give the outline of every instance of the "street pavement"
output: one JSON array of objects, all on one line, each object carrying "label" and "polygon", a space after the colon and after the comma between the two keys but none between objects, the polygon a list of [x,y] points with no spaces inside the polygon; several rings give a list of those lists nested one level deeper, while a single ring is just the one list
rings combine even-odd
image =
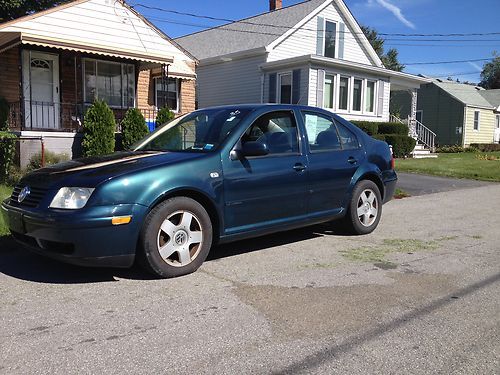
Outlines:
[{"label": "street pavement", "polygon": [[33,255],[4,239],[0,244],[0,374],[161,374],[440,374],[498,374],[500,370],[500,184],[483,186],[392,201],[385,205],[379,228],[368,236],[346,236],[336,226],[322,225],[222,246],[215,249],[206,263],[194,274],[172,280],[154,280],[138,270],[85,269],[63,264]]}]

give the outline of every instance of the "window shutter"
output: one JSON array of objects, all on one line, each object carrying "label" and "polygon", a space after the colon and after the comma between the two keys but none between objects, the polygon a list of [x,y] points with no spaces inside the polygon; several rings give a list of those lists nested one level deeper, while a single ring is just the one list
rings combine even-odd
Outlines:
[{"label": "window shutter", "polygon": [[346,31],[345,24],[341,22],[339,24],[339,34],[338,53],[338,58],[340,59],[344,59],[345,38],[345,29]]},{"label": "window shutter", "polygon": [[301,99],[300,95],[301,93],[301,87],[300,83],[301,79],[301,71],[302,70],[298,69],[297,70],[293,70],[292,77],[292,104],[298,104]]},{"label": "window shutter", "polygon": [[276,99],[277,79],[277,73],[272,73],[270,74],[269,75],[269,95],[268,102],[271,103],[276,103]]},{"label": "window shutter", "polygon": [[384,81],[379,81],[378,97],[377,116],[383,116],[383,112],[385,89],[385,85]]},{"label": "window shutter", "polygon": [[317,79],[317,97],[316,106],[320,108],[324,108],[324,91],[325,71],[323,70],[318,70]]},{"label": "window shutter", "polygon": [[324,35],[325,31],[324,18],[322,17],[317,17],[317,47],[316,54],[320,56],[324,56]]}]

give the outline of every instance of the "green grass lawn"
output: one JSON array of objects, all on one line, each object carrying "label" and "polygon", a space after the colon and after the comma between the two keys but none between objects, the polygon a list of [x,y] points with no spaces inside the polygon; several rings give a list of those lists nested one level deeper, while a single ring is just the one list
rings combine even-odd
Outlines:
[{"label": "green grass lawn", "polygon": [[[12,189],[12,187],[9,187],[4,185],[0,185],[0,202],[4,200],[6,198],[11,195]],[[3,217],[0,213],[0,237],[9,234],[9,232],[4,222]]]},{"label": "green grass lawn", "polygon": [[[500,152],[492,152],[488,153],[453,153],[455,154],[440,153],[437,159],[396,159],[396,171],[418,173],[459,178],[463,178],[487,181],[495,181],[500,182]],[[486,156],[496,160],[485,160]]]}]

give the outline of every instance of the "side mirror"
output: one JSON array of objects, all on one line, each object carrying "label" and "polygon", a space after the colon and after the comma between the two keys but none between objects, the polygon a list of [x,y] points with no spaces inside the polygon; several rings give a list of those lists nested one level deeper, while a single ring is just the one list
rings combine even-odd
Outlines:
[{"label": "side mirror", "polygon": [[269,149],[268,147],[265,143],[250,141],[243,143],[242,147],[240,151],[240,154],[245,157],[258,156],[264,156],[268,154],[269,154]]}]

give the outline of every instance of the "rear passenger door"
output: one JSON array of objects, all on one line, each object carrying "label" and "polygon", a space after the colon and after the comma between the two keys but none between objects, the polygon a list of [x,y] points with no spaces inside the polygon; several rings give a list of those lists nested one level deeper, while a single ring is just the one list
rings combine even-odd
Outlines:
[{"label": "rear passenger door", "polygon": [[332,117],[314,112],[302,111],[302,117],[307,136],[308,178],[308,212],[312,214],[334,214],[340,211],[354,174],[364,158],[364,153],[354,133],[342,125],[335,122]]}]

